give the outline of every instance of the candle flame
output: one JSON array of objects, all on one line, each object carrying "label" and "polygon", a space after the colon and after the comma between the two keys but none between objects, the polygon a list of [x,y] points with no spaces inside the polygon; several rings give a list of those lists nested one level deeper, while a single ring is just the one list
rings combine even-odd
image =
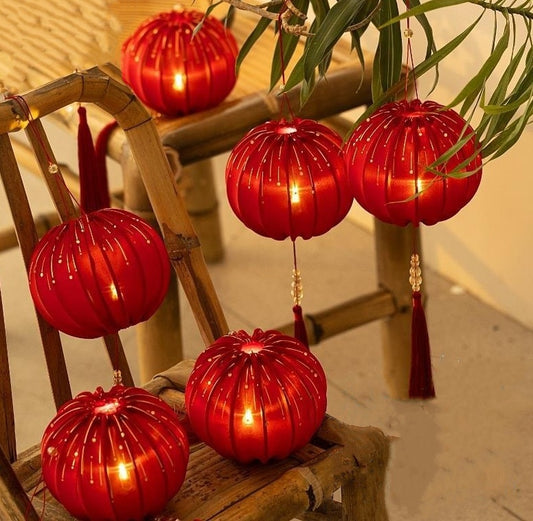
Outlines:
[{"label": "candle flame", "polygon": [[253,415],[250,409],[248,408],[247,408],[243,417],[243,424],[248,425],[252,425],[254,421],[253,419]]},{"label": "candle flame", "polygon": [[176,73],[174,77],[174,81],[173,88],[178,91],[183,91],[185,82],[184,79],[184,75],[181,73]]},{"label": "candle flame", "polygon": [[299,190],[297,185],[296,184],[292,186],[291,191],[291,203],[299,203],[300,201]]},{"label": "candle flame", "polygon": [[114,283],[111,283],[109,287],[111,295],[112,300],[118,300],[118,292],[116,287]]},{"label": "candle flame", "polygon": [[129,479],[129,474],[126,468],[126,466],[122,461],[118,466],[118,475],[120,480],[124,481]]}]

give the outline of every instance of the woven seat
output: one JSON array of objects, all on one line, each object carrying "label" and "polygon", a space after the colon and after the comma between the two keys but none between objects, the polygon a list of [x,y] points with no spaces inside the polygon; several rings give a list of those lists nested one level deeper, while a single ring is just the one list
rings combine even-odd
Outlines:
[{"label": "woven seat", "polygon": [[[202,444],[193,441],[186,483],[157,520],[249,521],[289,520],[295,517],[310,520],[385,520],[384,484],[388,453],[388,440],[378,429],[349,427],[328,416],[311,443],[288,458],[265,465],[238,465],[221,457]],[[0,103],[0,171],[16,226],[21,251],[27,264],[37,240],[34,223],[8,133],[24,128],[36,154],[59,214],[64,219],[71,218],[74,212],[69,197],[57,180],[61,172],[50,172],[48,166],[55,158],[39,118],[75,101],[97,104],[116,118],[126,136],[163,235],[171,262],[183,286],[203,337],[208,342],[227,330],[224,316],[213,288],[199,244],[181,200],[152,119],[127,88],[95,67],[89,71],[75,73],[13,99]],[[17,455],[5,325],[3,319],[0,323],[0,419],[0,518],[18,521],[60,521],[73,519],[61,506],[48,497],[41,518],[42,494],[39,448],[35,447]],[[40,318],[40,330],[56,407],[70,398],[70,387],[58,331]],[[191,368],[191,362],[185,361],[156,377],[146,385],[147,390],[158,395],[180,413],[184,410],[183,389]],[[127,362],[122,352],[119,365],[127,383],[132,383]],[[333,502],[330,497],[340,487],[342,503]],[[104,340],[116,350],[119,338]],[[28,105],[31,118],[21,107]],[[34,493],[33,508],[28,496]]]}]

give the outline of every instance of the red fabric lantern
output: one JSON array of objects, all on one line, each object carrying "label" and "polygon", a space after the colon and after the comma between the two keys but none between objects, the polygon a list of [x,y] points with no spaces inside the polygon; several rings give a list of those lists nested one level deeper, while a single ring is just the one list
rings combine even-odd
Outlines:
[{"label": "red fabric lantern", "polygon": [[160,399],[139,388],[128,388],[118,384],[105,393],[100,387],[94,393],[84,392],[61,407],[56,416],[45,430],[41,445],[42,468],[43,478],[49,490],[73,516],[83,520],[98,521],[142,521],[147,516],[159,513],[180,488],[184,480],[189,455],[187,437],[173,410]]},{"label": "red fabric lantern", "polygon": [[[451,217],[470,201],[476,192],[481,180],[481,155],[476,153],[479,147],[474,131],[458,113],[435,102],[415,100],[410,102],[405,100],[386,104],[355,129],[345,146],[345,157],[354,197],[361,206],[382,221],[402,226],[411,223],[416,226],[420,223],[431,225]],[[430,171],[426,168],[463,138],[468,138],[463,147],[439,168],[440,176]],[[472,173],[466,177],[452,177],[445,175],[457,169],[461,174]]]},{"label": "red fabric lantern", "polygon": [[[238,51],[236,42],[230,31],[218,20],[199,11],[177,9],[170,12],[161,13],[144,21],[124,43],[122,49],[122,75],[124,80],[147,106],[168,116],[179,116],[203,110],[217,105],[230,93],[236,83],[235,64]],[[194,33],[199,23],[203,24],[198,31]]]},{"label": "red fabric lantern", "polygon": [[[401,226],[410,223],[416,227],[421,223],[431,225],[454,216],[474,195],[480,183],[482,161],[479,144],[473,130],[461,116],[454,111],[434,102],[416,100],[410,101],[404,100],[386,104],[355,129],[345,146],[346,163],[355,199],[368,211],[382,221]],[[421,295],[422,280],[419,256],[415,249],[411,257],[409,281],[411,285],[413,302],[411,366],[409,393],[410,398],[431,398],[435,396],[431,365],[429,339]],[[460,142],[464,142],[438,169],[438,173],[430,171],[428,167]]]},{"label": "red fabric lantern", "polygon": [[257,459],[263,462],[273,458],[283,458],[306,444],[321,424],[326,410],[326,378],[320,363],[300,341],[276,331],[264,331],[257,328],[251,336],[243,331],[234,332],[220,338],[198,357],[185,391],[186,406],[191,425],[197,436],[211,446],[222,455],[244,463]]},{"label": "red fabric lantern", "polygon": [[156,311],[165,296],[170,276],[170,265],[163,241],[151,226],[133,214],[123,210],[107,208],[86,214],[52,228],[39,242],[32,256],[29,271],[30,291],[37,309],[49,323],[61,331],[74,336],[84,338],[94,338],[113,333],[147,319]]},{"label": "red fabric lantern", "polygon": [[247,133],[231,152],[226,168],[226,185],[229,202],[237,217],[248,227],[260,235],[280,240],[290,237],[293,241],[299,236],[305,239],[325,233],[343,219],[351,207],[352,199],[342,155],[342,139],[337,133],[315,121],[296,118],[292,121],[270,121],[256,127]]}]

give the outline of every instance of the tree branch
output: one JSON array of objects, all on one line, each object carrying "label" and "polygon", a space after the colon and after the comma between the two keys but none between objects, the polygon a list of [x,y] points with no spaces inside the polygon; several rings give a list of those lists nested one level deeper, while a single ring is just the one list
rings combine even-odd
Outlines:
[{"label": "tree branch", "polygon": [[479,0],[467,0],[468,2],[479,6],[488,9],[519,16],[526,17],[533,20],[533,13],[532,9],[533,5],[533,2],[528,2],[525,7],[514,8],[512,7],[507,7],[504,5],[495,4],[489,1]]}]

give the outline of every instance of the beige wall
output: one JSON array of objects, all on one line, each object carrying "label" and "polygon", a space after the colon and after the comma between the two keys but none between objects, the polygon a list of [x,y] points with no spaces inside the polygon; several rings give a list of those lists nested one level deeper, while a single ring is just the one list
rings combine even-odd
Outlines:
[{"label": "beige wall", "polygon": [[[527,326],[533,329],[533,129],[529,128],[519,143],[504,156],[490,163],[485,167],[480,188],[473,200],[454,218],[423,230],[425,263],[435,269],[484,301],[515,318]],[[431,94],[430,98],[444,104],[449,103],[457,92],[457,88],[465,84],[470,74],[478,68],[490,50],[492,31],[491,17],[487,14],[485,23],[477,28],[474,35],[441,66],[439,89]],[[431,15],[437,46],[441,46],[460,32],[462,23],[465,27],[480,11],[475,5],[444,9]],[[354,209],[351,215],[354,220],[368,226],[372,222],[360,209]],[[415,35],[414,42],[418,57],[424,43],[422,35],[417,40],[417,35],[421,30],[414,25]],[[431,78],[421,78],[419,96],[424,99],[428,91],[427,85]]]}]

